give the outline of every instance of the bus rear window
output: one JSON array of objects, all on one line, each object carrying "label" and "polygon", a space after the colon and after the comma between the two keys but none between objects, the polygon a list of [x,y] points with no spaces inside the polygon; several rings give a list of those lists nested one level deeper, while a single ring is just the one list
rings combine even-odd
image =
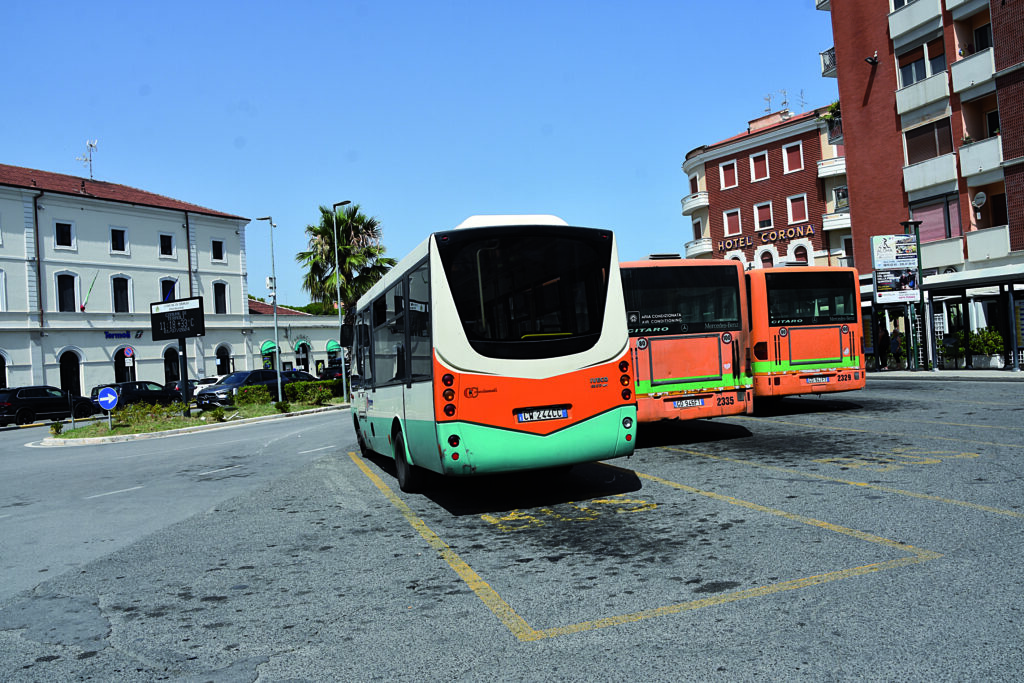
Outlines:
[{"label": "bus rear window", "polygon": [[478,353],[492,358],[527,359],[563,356],[585,351],[597,343],[602,328],[611,259],[612,235],[607,231],[556,226],[516,226],[512,227],[465,229],[438,233],[435,241],[463,328],[471,345]]},{"label": "bus rear window", "polygon": [[622,277],[629,330],[630,336],[650,336],[732,330],[741,328],[739,281],[735,267],[699,266],[658,266],[622,269]]},{"label": "bus rear window", "polygon": [[767,273],[765,277],[769,322],[771,326],[810,325],[836,323],[854,323],[859,319],[855,304],[855,288],[857,284],[851,272],[795,272]]}]

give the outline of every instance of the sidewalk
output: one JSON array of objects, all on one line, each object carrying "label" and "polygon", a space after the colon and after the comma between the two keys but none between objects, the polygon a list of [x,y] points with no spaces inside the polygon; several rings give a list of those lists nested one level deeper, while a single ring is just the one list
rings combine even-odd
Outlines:
[{"label": "sidewalk", "polygon": [[1015,372],[1009,369],[997,370],[979,370],[969,369],[943,370],[898,370],[870,371],[866,373],[868,382],[879,380],[917,380],[940,381],[1024,382],[1024,372],[1020,371]]}]

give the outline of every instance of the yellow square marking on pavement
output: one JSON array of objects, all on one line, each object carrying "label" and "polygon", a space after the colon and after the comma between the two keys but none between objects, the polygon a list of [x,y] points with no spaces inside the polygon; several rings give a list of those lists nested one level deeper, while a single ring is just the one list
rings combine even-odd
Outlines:
[{"label": "yellow square marking on pavement", "polygon": [[650,609],[545,629],[534,629],[485,581],[440,538],[357,454],[349,452],[350,458],[412,526],[519,641],[533,641],[614,626],[767,595],[785,591],[820,585],[834,581],[902,567],[940,558],[941,554],[867,533],[684,485],[651,475],[636,473],[641,478],[679,490],[841,534],[863,541],[886,546],[909,554],[895,559],[722,594],[716,596],[672,604]]}]

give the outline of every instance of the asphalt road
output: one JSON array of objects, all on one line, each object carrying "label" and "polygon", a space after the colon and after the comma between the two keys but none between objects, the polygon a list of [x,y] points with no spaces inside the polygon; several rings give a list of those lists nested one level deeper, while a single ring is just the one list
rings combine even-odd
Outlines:
[{"label": "asphalt road", "polygon": [[[0,448],[0,569],[23,584],[0,601],[0,668],[6,680],[148,680],[223,681],[336,680],[1019,680],[1024,669],[1021,544],[1024,437],[1020,383],[872,381],[862,393],[784,401],[763,415],[644,428],[634,457],[576,468],[565,476],[534,473],[475,480],[437,481],[424,496],[399,493],[388,459],[357,457],[349,419],[337,413],[91,450]],[[47,539],[35,562],[11,562],[8,549],[28,542],[34,525],[37,539],[51,532],[65,536],[60,544]],[[94,548],[53,561],[30,582],[28,572],[75,538]],[[102,505],[102,524],[87,525],[75,519]],[[100,546],[98,526],[111,530],[111,547]]]}]

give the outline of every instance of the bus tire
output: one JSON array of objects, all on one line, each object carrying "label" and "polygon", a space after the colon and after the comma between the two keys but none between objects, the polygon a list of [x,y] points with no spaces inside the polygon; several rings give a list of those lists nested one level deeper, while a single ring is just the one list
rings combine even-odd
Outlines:
[{"label": "bus tire", "polygon": [[353,415],[354,429],[357,439],[358,446],[361,456],[365,458],[372,452],[367,445],[364,439],[359,426],[358,419]]},{"label": "bus tire", "polygon": [[393,445],[397,479],[400,488],[403,492],[410,493],[416,493],[419,489],[421,477],[417,467],[409,463],[406,457],[406,452],[403,435],[399,430],[396,434],[393,440]]}]

